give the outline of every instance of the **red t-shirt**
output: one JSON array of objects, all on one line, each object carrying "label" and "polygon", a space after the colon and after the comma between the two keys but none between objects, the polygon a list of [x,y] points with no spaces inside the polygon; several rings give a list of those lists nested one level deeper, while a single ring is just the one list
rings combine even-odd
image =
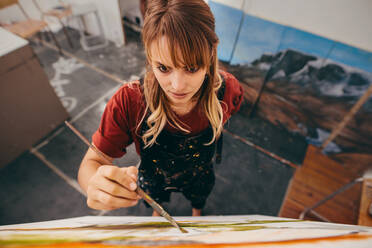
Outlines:
[{"label": "red t-shirt", "polygon": [[[137,128],[138,124],[141,120],[145,109],[145,104],[142,90],[141,92],[139,81],[135,81],[124,85],[114,94],[107,104],[98,129],[93,135],[92,139],[95,146],[102,152],[111,157],[116,158],[123,156],[126,152],[126,147],[134,141],[137,153],[140,154],[140,139]],[[220,70],[220,75],[224,78],[225,84],[225,91],[222,105],[224,116],[224,123],[236,112],[239,110],[243,97],[243,91],[237,79],[229,73]],[[177,116],[181,122],[185,123],[191,130],[190,135],[195,135],[206,129],[209,125],[209,121],[201,110],[197,106],[184,116]],[[171,132],[177,132],[179,131],[168,124],[164,128]]]}]

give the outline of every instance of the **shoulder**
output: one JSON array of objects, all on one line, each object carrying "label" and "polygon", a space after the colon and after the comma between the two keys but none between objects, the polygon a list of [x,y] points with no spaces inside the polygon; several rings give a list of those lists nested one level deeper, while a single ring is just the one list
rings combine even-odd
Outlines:
[{"label": "shoulder", "polygon": [[143,98],[143,94],[139,81],[134,81],[126,83],[125,84],[121,86],[111,98],[107,104],[121,108],[123,111],[132,110],[134,107],[137,111],[137,109],[142,106]]},{"label": "shoulder", "polygon": [[238,111],[243,100],[243,90],[238,80],[231,74],[225,71],[219,71],[219,72],[225,83],[225,89],[223,101],[224,102],[223,106],[224,110],[228,116],[232,115]]},{"label": "shoulder", "polygon": [[134,125],[137,119],[139,113],[141,113],[144,108],[144,103],[143,92],[140,85],[139,80],[135,81],[129,82],[121,86],[111,98],[108,102],[106,106],[106,111],[111,114],[114,113],[118,116],[120,116],[130,122],[134,122],[130,125]]},{"label": "shoulder", "polygon": [[116,92],[113,96],[112,99],[113,99],[118,102],[127,103],[133,102],[142,101],[143,95],[139,81],[137,80],[138,81],[134,81],[123,84]]},{"label": "shoulder", "polygon": [[236,83],[239,84],[239,82],[231,73],[221,70],[219,70],[220,75],[222,76],[225,81],[226,83],[226,81],[230,83],[234,83],[232,84]]},{"label": "shoulder", "polygon": [[227,93],[228,97],[230,95],[235,95],[233,96],[239,95],[242,93],[241,90],[241,86],[238,80],[231,74],[225,71],[219,71],[220,74],[222,78],[225,83],[225,89],[226,87],[225,95],[225,97]]},{"label": "shoulder", "polygon": [[136,126],[136,121],[137,115],[141,110],[143,104],[140,104],[142,100],[142,92],[138,81],[134,81],[122,85],[114,94],[107,103],[103,114],[101,120],[99,128],[93,136],[93,142],[99,150],[112,157],[120,157],[125,154],[125,149],[133,140],[132,130],[134,130]]}]

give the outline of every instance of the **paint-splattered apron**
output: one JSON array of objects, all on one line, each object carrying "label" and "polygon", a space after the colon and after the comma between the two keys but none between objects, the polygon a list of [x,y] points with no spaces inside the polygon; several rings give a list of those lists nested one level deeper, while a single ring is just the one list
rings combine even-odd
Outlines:
[{"label": "paint-splattered apron", "polygon": [[[196,136],[184,135],[177,134],[164,130],[160,133],[155,144],[150,147],[144,148],[143,142],[141,142],[141,163],[139,167],[139,186],[155,200],[159,203],[170,201],[170,192],[180,192],[190,201],[193,208],[200,209],[204,207],[207,198],[213,188],[215,180],[213,165],[213,158],[216,152],[216,162],[219,163],[221,159],[222,143],[222,133],[218,140],[207,146],[214,134],[210,126]],[[223,99],[225,87],[224,81],[218,93],[219,100]],[[142,125],[140,134],[143,135],[148,129],[145,119]]]}]

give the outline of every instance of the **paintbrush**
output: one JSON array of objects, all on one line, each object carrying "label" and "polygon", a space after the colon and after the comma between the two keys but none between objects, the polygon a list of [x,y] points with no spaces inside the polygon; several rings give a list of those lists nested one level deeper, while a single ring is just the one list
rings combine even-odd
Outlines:
[{"label": "paintbrush", "polygon": [[[188,231],[181,227],[179,225],[163,208],[163,207],[154,200],[138,186],[137,187],[135,191],[135,192],[143,198],[154,210],[162,216],[174,226],[179,229],[182,233],[188,233]],[[67,121],[65,121],[65,123],[78,137],[101,157],[106,163],[110,165],[114,165],[114,164],[110,162],[100,150],[99,150],[88,141],[80,132]]]}]

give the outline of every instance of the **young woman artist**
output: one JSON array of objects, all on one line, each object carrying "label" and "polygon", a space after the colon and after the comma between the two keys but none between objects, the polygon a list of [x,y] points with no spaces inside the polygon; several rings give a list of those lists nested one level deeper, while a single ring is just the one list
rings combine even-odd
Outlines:
[{"label": "young woman artist", "polygon": [[93,135],[93,143],[110,161],[125,154],[127,146],[134,142],[141,161],[138,169],[134,166],[122,168],[108,165],[92,149],[88,150],[80,166],[78,178],[81,188],[87,192],[87,205],[93,209],[109,210],[136,205],[140,197],[134,191],[139,186],[159,203],[168,201],[172,191],[181,192],[191,203],[193,216],[201,215],[201,211],[214,185],[213,157],[225,122],[239,109],[243,93],[238,81],[229,73],[218,70],[217,50],[218,38],[215,33],[215,22],[209,7],[203,0],[148,0],[142,36],[148,62],[147,72],[143,80],[136,81],[123,85],[108,102],[98,130]]}]

